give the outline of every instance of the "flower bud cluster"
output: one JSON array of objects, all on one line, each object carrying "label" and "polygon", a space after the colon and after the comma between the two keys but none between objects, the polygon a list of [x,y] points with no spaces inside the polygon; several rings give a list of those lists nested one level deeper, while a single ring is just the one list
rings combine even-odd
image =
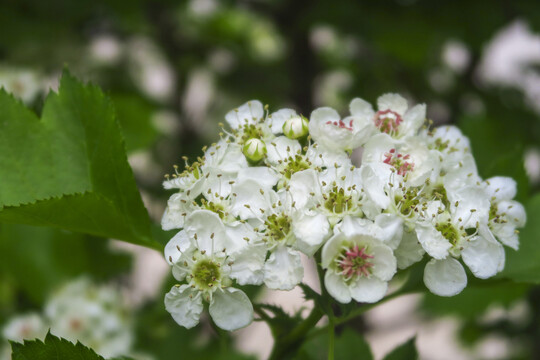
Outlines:
[{"label": "flower bud cluster", "polygon": [[[398,94],[386,94],[378,98],[376,110],[367,101],[357,98],[350,103],[350,115],[343,118],[333,109],[325,107],[312,111],[309,121],[289,108],[270,113],[259,101],[253,100],[228,113],[225,118],[230,128],[222,133],[220,141],[205,149],[202,157],[165,181],[165,188],[179,190],[170,198],[162,220],[163,229],[179,229],[166,247],[165,255],[179,284],[165,296],[166,308],[179,324],[189,328],[197,324],[206,301],[215,324],[229,331],[248,325],[253,320],[253,308],[249,299],[236,285],[264,285],[271,289],[290,290],[302,281],[304,273],[301,256],[320,257],[326,291],[339,302],[376,302],[386,295],[389,282],[399,269],[405,269],[425,258],[424,281],[429,291],[442,296],[453,296],[462,291],[468,282],[463,264],[478,278],[490,278],[503,269],[505,257],[504,245],[518,249],[518,228],[525,224],[525,213],[522,205],[515,201],[516,184],[511,178],[499,177],[483,180],[478,174],[468,139],[454,126],[431,127],[426,120],[426,106],[422,104],[409,108],[407,101]],[[361,164],[352,162],[351,153],[362,148]]]}]

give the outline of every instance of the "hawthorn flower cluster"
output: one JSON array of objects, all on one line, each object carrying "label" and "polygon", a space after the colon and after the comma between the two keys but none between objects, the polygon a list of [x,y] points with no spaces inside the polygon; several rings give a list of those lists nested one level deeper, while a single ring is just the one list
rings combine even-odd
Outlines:
[{"label": "hawthorn flower cluster", "polygon": [[[44,308],[43,314],[34,312],[17,316],[9,320],[2,330],[2,336],[7,340],[18,342],[23,342],[23,340],[44,339],[49,330],[54,335],[75,342],[79,341],[92,349],[101,356],[110,357],[133,354],[132,350],[134,331],[131,318],[122,303],[121,295],[116,289],[105,286],[95,286],[88,278],[80,278],[75,281],[67,284],[54,293],[48,300]],[[0,359],[11,359],[9,345],[6,345],[4,355],[0,356]]]},{"label": "hawthorn flower cluster", "polygon": [[[385,94],[377,99],[377,108],[357,97],[350,104],[350,115],[343,118],[333,109],[326,107],[316,109],[308,119],[287,108],[271,113],[257,100],[249,101],[225,115],[230,130],[223,129],[218,142],[204,149],[204,156],[191,163],[186,162],[185,170],[167,178],[163,187],[178,190],[170,198],[162,220],[162,228],[180,230],[166,246],[165,256],[178,282],[165,297],[165,306],[179,325],[189,328],[197,325],[206,302],[215,325],[227,330],[234,330],[248,325],[253,320],[253,307],[249,298],[237,285],[264,285],[271,289],[290,290],[301,282],[304,274],[300,255],[315,257],[324,272],[324,285],[328,293],[339,302],[376,302],[385,296],[389,282],[399,269],[405,269],[425,258],[424,281],[429,291],[441,296],[452,296],[461,292],[468,283],[464,264],[476,278],[490,278],[503,269],[505,260],[503,244],[517,250],[519,242],[517,229],[525,224],[525,213],[522,205],[513,199],[516,194],[516,184],[511,178],[499,177],[483,180],[478,174],[468,139],[454,126],[432,127],[426,119],[426,106],[422,104],[409,108],[407,101],[398,94]],[[351,154],[362,151],[360,163],[351,161]]]}]

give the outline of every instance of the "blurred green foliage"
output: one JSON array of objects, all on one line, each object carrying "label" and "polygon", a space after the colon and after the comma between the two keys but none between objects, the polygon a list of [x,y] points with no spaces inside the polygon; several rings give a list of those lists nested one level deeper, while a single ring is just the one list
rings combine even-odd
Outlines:
[{"label": "blurred green foliage", "polygon": [[[383,92],[394,91],[428,104],[428,115],[437,123],[455,123],[470,139],[481,176],[506,175],[518,182],[518,199],[526,205],[529,219],[521,234],[521,251],[507,250],[506,270],[495,280],[472,284],[460,295],[450,300],[429,295],[424,300],[425,316],[451,314],[466,319],[470,343],[475,343],[493,329],[509,337],[519,335],[530,348],[529,354],[540,354],[540,349],[528,340],[539,337],[540,300],[537,295],[539,279],[540,244],[538,240],[540,211],[539,182],[531,182],[523,166],[524,153],[540,146],[540,118],[521,89],[482,83],[477,74],[487,43],[504,27],[522,18],[533,32],[540,32],[540,3],[528,0],[503,1],[431,0],[332,1],[286,0],[203,1],[143,0],[130,1],[4,0],[0,5],[0,66],[35,70],[44,83],[54,85],[65,64],[78,77],[96,82],[113,101],[105,100],[97,89],[80,87],[71,80],[64,80],[78,98],[67,98],[67,94],[53,95],[46,101],[44,93],[29,104],[36,115],[3,93],[0,97],[0,123],[5,126],[0,135],[0,186],[11,198],[0,198],[0,217],[0,310],[2,322],[8,315],[39,307],[49,291],[61,282],[86,271],[99,280],[120,279],[130,266],[129,257],[112,252],[105,241],[86,234],[91,227],[84,215],[59,210],[61,203],[71,205],[75,198],[44,199],[78,191],[96,200],[87,212],[102,221],[97,236],[115,237],[159,247],[150,238],[163,245],[169,237],[154,224],[150,236],[150,225],[135,188],[122,148],[124,137],[127,155],[144,154],[142,164],[131,158],[138,187],[147,197],[152,220],[158,224],[161,208],[151,209],[153,202],[163,206],[168,195],[161,187],[162,176],[185,154],[192,158],[201,155],[200,146],[217,138],[217,125],[226,111],[249,99],[258,98],[275,108],[289,106],[308,116],[314,107],[329,104],[345,114],[349,100],[357,96],[373,101]],[[214,332],[205,343],[206,329],[188,332],[178,327],[163,309],[161,294],[141,309],[138,346],[162,359],[176,358],[180,346],[189,358],[244,358],[231,348],[231,338]],[[492,305],[509,306],[518,301],[527,302],[531,310],[531,322],[517,329],[502,325],[490,330],[476,321]],[[65,113],[80,120],[71,130],[77,133],[83,127],[95,130],[82,145],[70,138],[48,138],[38,120],[61,119]],[[458,41],[466,47],[469,60],[463,71],[453,71],[441,56],[448,41]],[[102,149],[98,159],[75,150],[80,146],[92,146],[100,136],[117,146],[116,151]],[[352,343],[370,358],[369,349],[352,330],[345,330],[335,342],[347,350]],[[95,176],[121,173],[123,187],[98,186],[95,179],[84,174],[89,167]],[[324,340],[314,339],[312,348],[302,350],[302,356],[311,359],[326,353]],[[54,226],[79,232],[9,224],[4,222]],[[52,153],[48,149],[53,142],[74,150]],[[433,73],[443,75],[444,86],[434,86]],[[395,354],[413,352],[410,341]],[[106,129],[113,124],[114,110],[121,129]],[[33,184],[40,184],[33,192],[23,190]],[[54,125],[67,131],[68,122]],[[508,278],[521,282],[509,286]]]}]

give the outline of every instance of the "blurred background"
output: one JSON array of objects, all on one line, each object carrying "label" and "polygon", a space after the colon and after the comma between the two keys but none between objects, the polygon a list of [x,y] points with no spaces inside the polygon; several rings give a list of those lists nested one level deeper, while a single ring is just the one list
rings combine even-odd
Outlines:
[{"label": "blurred background", "polygon": [[[540,189],[540,2],[531,0],[493,1],[450,0],[438,1],[404,0],[356,1],[214,0],[164,1],[80,0],[4,0],[0,2],[0,85],[39,113],[49,89],[56,89],[61,71],[67,67],[75,76],[99,85],[113,99],[126,141],[128,156],[150,215],[158,224],[169,194],[160,187],[164,175],[186,155],[192,158],[201,155],[201,147],[217,139],[219,125],[227,111],[250,99],[259,99],[273,109],[290,107],[307,116],[318,106],[332,106],[345,116],[351,99],[358,96],[372,102],[384,92],[400,92],[412,103],[426,102],[429,116],[436,124],[457,124],[471,140],[480,173],[485,178],[496,175],[512,176],[518,183],[518,200],[523,202]],[[0,327],[16,314],[41,310],[53,291],[64,283],[85,274],[97,282],[111,284],[123,294],[127,307],[137,314],[133,347],[157,359],[195,358],[200,359],[265,358],[271,346],[269,331],[260,322],[230,336],[216,331],[207,321],[190,333],[177,326],[162,305],[163,295],[173,282],[169,270],[159,252],[59,230],[0,224]],[[470,287],[453,299],[416,295],[390,302],[357,320],[353,328],[365,334],[376,359],[415,334],[422,359],[540,359],[540,288],[528,285],[493,282],[483,287]],[[258,298],[281,304],[292,313],[304,304],[300,290],[287,293],[260,293]],[[307,274],[306,282],[317,282]]]}]

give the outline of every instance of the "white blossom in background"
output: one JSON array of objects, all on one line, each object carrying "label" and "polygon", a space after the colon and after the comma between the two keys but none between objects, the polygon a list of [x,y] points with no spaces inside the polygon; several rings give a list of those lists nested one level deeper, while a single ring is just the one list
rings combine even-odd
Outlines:
[{"label": "white blossom in background", "polygon": [[46,304],[44,310],[52,334],[66,339],[73,342],[79,341],[85,345],[90,347],[99,354],[105,357],[119,356],[129,354],[133,343],[133,324],[128,312],[123,304],[120,294],[115,288],[103,286],[99,287],[92,284],[89,279],[82,278],[74,282],[67,284],[52,295]]},{"label": "white blossom in background", "polygon": [[[170,197],[162,222],[162,228],[179,230],[165,248],[165,256],[178,283],[165,297],[165,306],[179,325],[190,328],[198,324],[206,302],[213,322],[225,330],[235,330],[246,326],[254,319],[252,301],[238,287],[244,285],[264,285],[270,289],[290,290],[303,281],[304,270],[300,255],[314,258],[323,269],[325,290],[339,302],[376,302],[385,296],[389,283],[398,271],[412,266],[425,258],[424,283],[431,292],[441,296],[453,296],[462,291],[467,285],[466,266],[475,277],[482,279],[494,276],[505,267],[505,245],[517,250],[519,244],[518,229],[524,226],[526,217],[522,204],[514,200],[517,190],[513,179],[499,177],[483,180],[479,175],[468,138],[455,126],[432,127],[432,122],[426,119],[426,106],[422,104],[411,106],[399,94],[385,94],[378,98],[376,111],[367,101],[357,98],[350,103],[350,115],[343,118],[334,109],[323,107],[313,111],[309,120],[291,108],[271,112],[259,100],[252,100],[225,114],[229,129],[224,129],[219,142],[203,149],[204,154],[194,162],[186,164],[184,172],[177,171],[163,183],[165,188],[178,190]],[[358,149],[362,150],[361,165],[352,164],[351,153]]]},{"label": "white blossom in background", "polygon": [[[133,352],[134,324],[130,311],[125,304],[118,289],[109,286],[95,285],[87,278],[83,277],[66,284],[51,295],[46,302],[42,314],[32,313],[17,316],[7,322],[2,331],[2,335],[5,340],[20,342],[27,340],[39,339],[43,341],[48,330],[54,335],[68,340],[74,343],[78,341],[91,348],[98,354],[104,357],[130,356],[136,359],[151,359],[147,355]],[[6,351],[5,360],[11,359],[10,351]],[[4,347],[9,349],[9,344]]]},{"label": "white blossom in background", "polygon": [[0,66],[0,88],[2,88],[6,91],[22,101],[26,104],[32,103],[45,89],[44,79],[42,77],[38,72],[31,69],[15,68],[7,66]]}]

